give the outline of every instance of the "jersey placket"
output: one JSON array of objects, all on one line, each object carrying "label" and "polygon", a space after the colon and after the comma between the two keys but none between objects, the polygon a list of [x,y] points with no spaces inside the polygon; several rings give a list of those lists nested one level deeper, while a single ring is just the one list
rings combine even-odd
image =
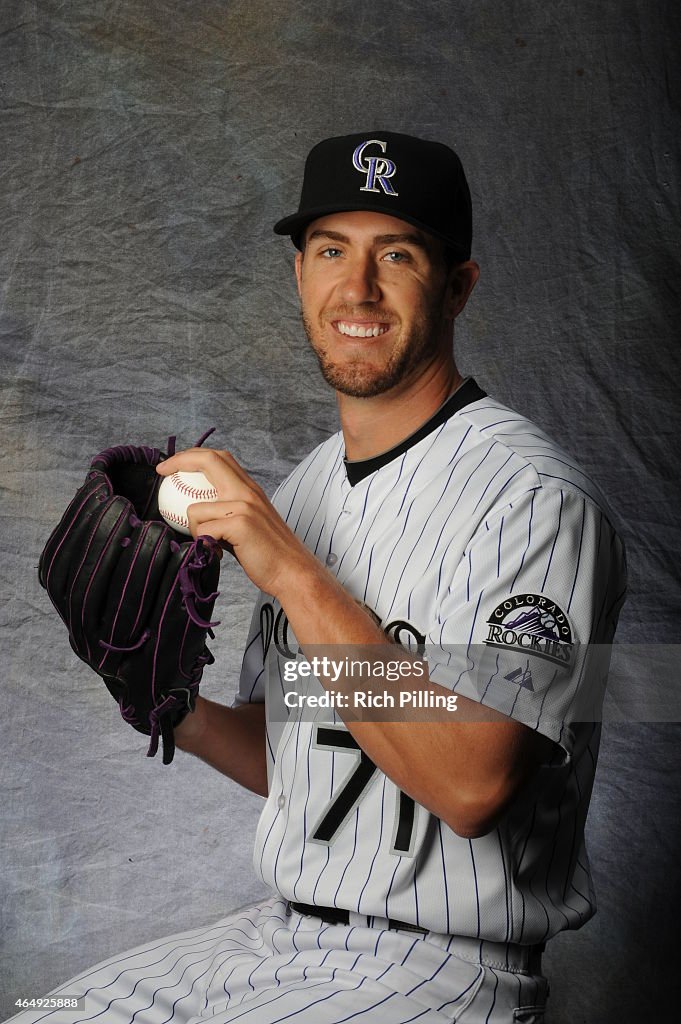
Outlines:
[{"label": "jersey placket", "polygon": [[333,497],[330,506],[336,505],[338,510],[336,515],[332,517],[328,540],[324,538],[324,546],[320,553],[323,557],[326,567],[336,575],[341,560],[353,538],[357,527],[357,510],[359,506],[357,500],[356,489],[351,486],[345,473],[343,472],[337,492]]}]

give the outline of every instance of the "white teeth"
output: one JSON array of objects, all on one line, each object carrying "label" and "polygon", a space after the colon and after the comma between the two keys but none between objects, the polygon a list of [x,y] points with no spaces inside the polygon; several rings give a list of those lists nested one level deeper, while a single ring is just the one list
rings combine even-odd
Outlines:
[{"label": "white teeth", "polygon": [[360,337],[364,338],[371,337],[376,337],[386,332],[389,327],[382,325],[367,325],[363,326],[355,323],[350,323],[339,321],[337,324],[337,329],[341,334],[353,337]]}]

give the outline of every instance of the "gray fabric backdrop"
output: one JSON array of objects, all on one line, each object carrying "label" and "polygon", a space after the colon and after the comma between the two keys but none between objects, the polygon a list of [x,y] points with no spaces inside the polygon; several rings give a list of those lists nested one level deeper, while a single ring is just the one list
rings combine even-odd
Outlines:
[{"label": "gray fabric backdrop", "polygon": [[[162,444],[174,432],[185,447],[216,423],[215,443],[230,448],[269,492],[309,448],[336,429],[335,407],[301,335],[288,243],[271,235],[271,223],[296,205],[303,154],[323,135],[380,127],[421,133],[456,146],[468,170],[475,202],[475,251],[483,276],[456,334],[460,365],[494,395],[535,419],[591,469],[620,515],[629,553],[632,587],[618,639],[626,643],[679,643],[678,390],[679,4],[630,0],[576,3],[290,0],[72,2],[4,0],[0,7],[1,467],[2,519],[2,957],[0,1013],[9,1015],[17,998],[41,994],[100,958],[165,933],[208,922],[263,893],[251,868],[251,842],[261,802],[186,756],[167,768],[144,757],[145,740],[124,725],[98,678],[76,659],[35,575],[38,553],[94,453],[114,442]],[[666,1021],[679,997],[677,970],[667,971],[679,908],[677,724],[607,725],[588,831],[601,912],[582,932],[559,937],[548,952],[553,1023]],[[236,566],[224,568],[216,665],[205,673],[205,694],[231,701],[254,592]]]}]

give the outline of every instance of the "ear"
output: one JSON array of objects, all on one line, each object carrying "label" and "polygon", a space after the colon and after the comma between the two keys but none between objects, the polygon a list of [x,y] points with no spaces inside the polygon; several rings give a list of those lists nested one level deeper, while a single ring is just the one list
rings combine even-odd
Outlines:
[{"label": "ear", "polygon": [[479,265],[474,261],[470,260],[454,265],[449,272],[448,291],[448,317],[454,320],[464,308],[471,293],[480,275]]},{"label": "ear", "polygon": [[295,270],[297,285],[299,296],[301,295],[302,277],[303,255],[302,251],[298,251],[295,256]]}]

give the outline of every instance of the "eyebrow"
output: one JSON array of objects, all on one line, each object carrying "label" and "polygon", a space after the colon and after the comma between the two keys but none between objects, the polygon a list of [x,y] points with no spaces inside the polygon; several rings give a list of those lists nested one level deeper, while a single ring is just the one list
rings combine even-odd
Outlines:
[{"label": "eyebrow", "polygon": [[[406,232],[404,233],[379,235],[373,237],[373,244],[379,246],[389,244],[411,244],[429,253],[430,249],[426,240],[422,235],[416,233]],[[347,236],[339,232],[334,231],[317,229],[312,232],[307,239],[308,243],[316,238],[324,238],[345,243],[350,243],[351,239]]]}]

